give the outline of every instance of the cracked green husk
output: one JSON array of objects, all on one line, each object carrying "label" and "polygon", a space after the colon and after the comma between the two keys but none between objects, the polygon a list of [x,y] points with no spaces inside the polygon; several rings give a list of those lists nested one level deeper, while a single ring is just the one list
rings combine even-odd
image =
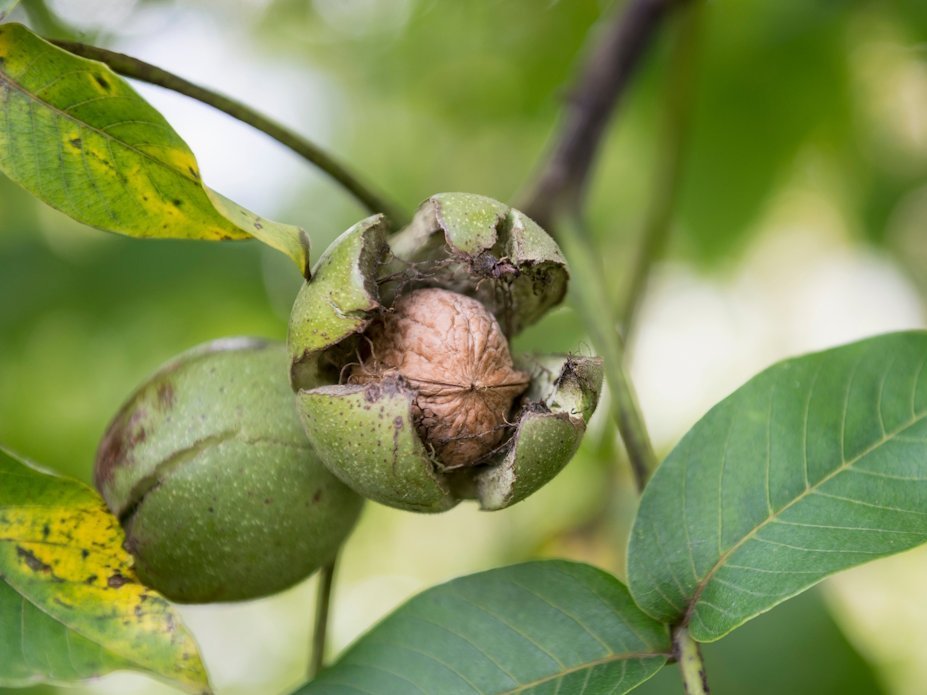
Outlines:
[{"label": "cracked green husk", "polygon": [[315,266],[312,280],[303,286],[292,309],[288,342],[291,365],[290,375],[306,434],[324,464],[347,485],[364,496],[390,506],[420,512],[441,512],[466,499],[477,499],[484,510],[502,509],[523,499],[551,480],[574,455],[597,402],[603,377],[600,358],[575,356],[515,357],[516,367],[532,374],[532,384],[513,409],[516,420],[507,441],[477,466],[452,469],[445,467],[423,443],[414,426],[412,408],[415,395],[407,383],[394,377],[366,386],[344,384],[345,366],[357,361],[364,331],[402,294],[424,287],[438,287],[477,298],[493,313],[508,338],[539,319],[565,296],[568,278],[565,261],[553,239],[525,215],[497,201],[473,194],[435,194],[421,205],[410,225],[387,240],[388,225],[380,215],[359,222],[334,241]]}]

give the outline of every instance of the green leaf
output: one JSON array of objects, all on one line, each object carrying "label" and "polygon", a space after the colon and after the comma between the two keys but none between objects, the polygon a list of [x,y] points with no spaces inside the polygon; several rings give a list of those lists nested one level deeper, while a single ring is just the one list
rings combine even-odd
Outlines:
[{"label": "green leaf", "polygon": [[203,185],[196,160],[189,148],[158,111],[141,98],[130,85],[102,63],[77,57],[44,41],[20,24],[0,25],[0,170],[43,201],[85,224],[130,236],[216,240],[243,239],[253,237],[288,255],[306,276],[309,264],[308,236],[300,228],[267,220],[243,209]]},{"label": "green leaf", "polygon": [[671,652],[667,628],[639,612],[622,583],[610,575],[590,566],[562,561],[539,561],[497,569],[457,579],[416,596],[367,633],[331,667],[297,692],[301,695],[365,693],[369,695],[401,695],[443,693],[501,694],[506,693],[569,693],[573,695],[624,694],[657,672],[665,663]]},{"label": "green leaf", "polygon": [[660,466],[644,493],[632,531],[628,559],[630,590],[640,608],[664,622],[686,621],[693,639],[710,642],[835,572],[927,542],[927,370],[927,333],[909,332],[883,336],[779,363],[749,381],[701,419]]},{"label": "green leaf", "polygon": [[209,692],[208,680],[195,643],[171,605],[163,597],[141,585],[133,574],[131,557],[123,548],[124,536],[117,520],[108,512],[98,494],[79,482],[39,472],[0,448],[0,686],[20,686],[40,682],[72,682],[123,669],[143,670],[193,692]]},{"label": "green leaf", "polygon": [[15,7],[19,4],[19,0],[0,0],[0,22],[7,17]]}]

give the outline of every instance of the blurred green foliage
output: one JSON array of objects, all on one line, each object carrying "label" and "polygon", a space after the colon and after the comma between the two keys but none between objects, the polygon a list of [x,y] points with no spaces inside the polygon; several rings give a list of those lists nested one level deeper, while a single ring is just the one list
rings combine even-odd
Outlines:
[{"label": "blurred green foliage", "polygon": [[[817,695],[878,695],[885,692],[872,670],[848,642],[830,616],[818,590],[811,590],[744,625],[734,633],[716,643],[704,645],[702,651],[713,694],[779,695],[783,693],[813,693]],[[666,668],[634,692],[640,695],[678,695],[681,691],[678,672],[673,668]]]},{"label": "blurred green foliage", "polygon": [[[826,191],[859,241],[898,251],[914,276],[927,276],[927,236],[892,233],[900,209],[927,181],[927,131],[902,97],[927,88],[927,4],[920,0],[822,0],[818,2],[745,0],[709,3],[699,65],[694,116],[671,252],[681,262],[717,267],[736,263],[772,199],[811,162],[827,174]],[[464,189],[514,201],[542,160],[586,34],[609,16],[613,3],[602,0],[464,0],[455,3],[432,0],[280,0],[238,4],[213,0],[196,4],[220,32],[232,26],[262,54],[325,76],[333,89],[315,104],[333,123],[327,146],[409,210],[430,193]],[[126,239],[89,230],[44,207],[5,180],[0,180],[0,442],[43,464],[88,481],[97,440],[123,398],[159,364],[193,344],[225,335],[285,336],[287,312],[300,280],[285,261],[251,243],[217,244]],[[815,593],[778,608],[705,650],[716,692],[878,693],[871,671],[834,627]],[[613,473],[617,452],[613,430],[603,418],[555,491],[512,511],[513,525],[471,570],[540,553],[570,555],[619,572],[634,493],[626,476]],[[675,34],[671,23],[646,60],[601,151],[588,207],[617,299],[641,222],[663,133],[668,43]],[[315,253],[363,214],[327,182],[312,178],[281,211],[246,201],[262,213],[309,227]],[[562,309],[520,337],[518,348],[589,349],[577,318]],[[676,672],[669,668],[641,692],[679,692]],[[182,4],[140,2],[136,10],[184,18]],[[169,44],[171,21],[147,24]],[[46,14],[46,32],[75,32]],[[260,167],[242,160],[240,176],[262,176]],[[121,35],[100,16],[99,37]],[[914,231],[927,232],[927,217],[915,217]],[[81,40],[95,41],[95,31],[81,27]],[[43,30],[41,11],[32,17]]]}]

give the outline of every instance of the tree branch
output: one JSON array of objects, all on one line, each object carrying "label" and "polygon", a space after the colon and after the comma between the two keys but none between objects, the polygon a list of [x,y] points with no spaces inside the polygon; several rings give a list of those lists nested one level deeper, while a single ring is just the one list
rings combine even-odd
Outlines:
[{"label": "tree branch", "polygon": [[687,0],[630,0],[622,12],[616,12],[614,19],[586,49],[587,57],[568,100],[566,113],[558,136],[531,190],[519,207],[543,227],[552,227],[558,211],[565,209],[579,209],[590,171],[606,126],[615,107],[628,85],[643,55],[648,48],[668,11]]},{"label": "tree branch", "polygon": [[631,274],[618,316],[623,337],[629,339],[653,264],[662,255],[671,231],[675,206],[681,182],[689,125],[694,105],[699,42],[704,2],[694,1],[681,9],[677,34],[671,50],[666,96],[664,133],[660,147],[651,196],[647,207],[634,262],[631,267]]},{"label": "tree branch", "polygon": [[55,45],[73,54],[104,63],[121,75],[159,86],[177,92],[220,110],[228,115],[261,131],[298,154],[326,173],[337,182],[371,213],[384,213],[398,226],[406,222],[405,215],[364,184],[343,165],[310,141],[237,101],[195,84],[160,68],[124,54],[97,47],[70,41],[50,40]]}]

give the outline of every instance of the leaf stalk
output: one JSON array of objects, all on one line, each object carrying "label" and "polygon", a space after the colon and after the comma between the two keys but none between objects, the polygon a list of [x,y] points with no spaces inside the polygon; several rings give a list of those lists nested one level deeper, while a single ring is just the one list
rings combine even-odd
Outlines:
[{"label": "leaf stalk", "polygon": [[683,682],[687,695],[710,695],[710,689],[699,645],[691,638],[686,627],[681,625],[675,628],[673,634],[673,652],[680,669]]}]

